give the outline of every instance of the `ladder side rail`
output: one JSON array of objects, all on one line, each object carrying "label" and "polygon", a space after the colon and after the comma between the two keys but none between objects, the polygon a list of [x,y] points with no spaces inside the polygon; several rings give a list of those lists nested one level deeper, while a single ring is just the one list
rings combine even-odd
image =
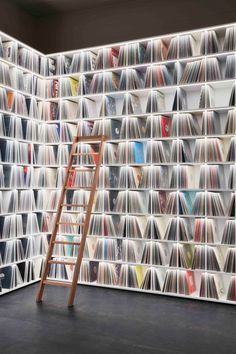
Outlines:
[{"label": "ladder side rail", "polygon": [[68,306],[73,306],[74,299],[80,270],[86,239],[89,228],[90,220],[93,204],[95,194],[97,186],[97,184],[99,176],[99,172],[102,161],[103,156],[104,144],[105,140],[104,135],[101,139],[101,144],[99,150],[99,155],[98,161],[96,165],[96,169],[94,175],[93,183],[91,192],[90,193],[89,201],[88,206],[86,213],[84,226],[82,234],[81,243],[78,251],[78,255],[77,260],[75,266],[72,283],[72,286],[70,290],[69,298],[68,302]]}]

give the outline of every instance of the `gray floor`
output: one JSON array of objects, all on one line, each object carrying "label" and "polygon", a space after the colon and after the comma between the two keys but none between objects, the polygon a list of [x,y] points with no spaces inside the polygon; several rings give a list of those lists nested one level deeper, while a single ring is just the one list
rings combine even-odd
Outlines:
[{"label": "gray floor", "polygon": [[122,354],[177,353],[185,354],[202,353],[228,354],[236,353],[236,307],[228,305],[215,304],[204,302],[178,299],[169,297],[141,294],[130,292],[88,287],[84,286],[79,288],[80,296],[75,307],[69,310],[65,305],[67,298],[67,289],[50,287],[47,291],[44,303],[36,305],[34,300],[37,284],[4,296],[0,297],[0,354],[28,354],[67,354],[74,353],[81,354],[118,353]]}]

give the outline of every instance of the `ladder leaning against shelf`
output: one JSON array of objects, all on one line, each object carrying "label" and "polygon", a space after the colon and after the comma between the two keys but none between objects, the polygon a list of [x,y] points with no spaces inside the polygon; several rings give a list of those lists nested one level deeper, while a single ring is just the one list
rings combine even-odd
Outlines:
[{"label": "ladder leaning against shelf", "polygon": [[[102,161],[104,146],[106,139],[105,135],[99,136],[78,136],[74,137],[72,145],[64,182],[61,192],[58,206],[51,237],[50,242],[40,283],[36,299],[37,302],[42,301],[43,294],[45,285],[64,286],[70,288],[69,300],[68,301],[68,306],[73,306],[76,288],[79,276],[87,234],[88,234],[90,220],[97,184],[99,176],[99,172]],[[90,193],[88,204],[68,204],[65,202],[67,190],[72,188],[74,190],[77,188],[69,186],[70,177],[73,173],[73,177],[77,173],[89,172],[93,174],[93,180],[91,184]],[[73,266],[74,270],[72,280],[71,282],[48,279],[48,275],[50,268],[53,264],[57,265],[58,264]],[[66,225],[79,226],[82,230],[82,236],[80,242],[62,241],[57,239],[60,228],[62,224]],[[61,260],[53,259],[53,250],[56,245],[65,245],[78,246],[78,252],[76,261]],[[65,206],[71,208],[76,207],[86,209],[86,215],[83,223],[71,223],[62,221],[61,218]],[[77,163],[74,163],[74,159],[81,157],[81,159],[87,155],[92,156],[95,163],[92,167],[85,168],[79,167]],[[78,143],[96,143],[99,145],[98,152],[91,151],[89,152],[78,152],[79,147]],[[74,235],[74,237],[78,237],[78,235]],[[81,189],[79,186],[77,189]],[[68,209],[67,212],[71,212]]]}]

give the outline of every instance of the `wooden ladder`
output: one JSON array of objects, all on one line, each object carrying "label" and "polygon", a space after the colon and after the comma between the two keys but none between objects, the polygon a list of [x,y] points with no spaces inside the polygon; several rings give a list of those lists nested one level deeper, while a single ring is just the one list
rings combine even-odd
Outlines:
[{"label": "wooden ladder", "polygon": [[[73,138],[73,142],[70,153],[69,160],[66,172],[64,183],[62,188],[51,237],[45,261],[44,269],[42,275],[36,299],[37,303],[42,301],[45,285],[64,286],[70,288],[68,306],[73,306],[75,294],[79,276],[83,255],[83,253],[89,228],[91,214],[99,175],[99,172],[102,161],[104,146],[106,139],[104,135],[99,136],[77,136]],[[88,204],[68,204],[64,202],[66,195],[67,189],[82,189],[79,187],[68,187],[69,177],[73,174],[83,172],[89,172],[90,170],[93,174],[93,181],[91,185]],[[77,225],[82,228],[82,236],[79,242],[61,241],[57,240],[58,233],[60,224]],[[60,264],[74,266],[72,281],[63,281],[48,279],[48,273],[52,264]],[[76,262],[53,259],[53,252],[54,246],[58,244],[76,246],[78,246],[78,252]],[[84,223],[68,223],[60,221],[63,207],[75,207],[86,208],[86,213]],[[95,165],[94,167],[82,168],[77,168],[73,162],[75,157],[82,156],[85,155],[97,155],[97,158],[94,159]],[[80,152],[76,152],[78,143],[97,143],[99,146],[98,152],[92,152],[86,153]]]}]

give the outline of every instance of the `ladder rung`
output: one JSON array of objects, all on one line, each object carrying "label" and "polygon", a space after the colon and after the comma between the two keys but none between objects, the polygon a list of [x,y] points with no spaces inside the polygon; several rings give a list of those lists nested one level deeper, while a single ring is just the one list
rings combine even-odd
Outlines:
[{"label": "ladder rung", "polygon": [[80,190],[81,189],[89,191],[93,190],[92,189],[92,187],[80,187],[77,186],[73,187],[65,187],[66,190]]},{"label": "ladder rung", "polygon": [[63,210],[63,214],[74,214],[76,215],[81,214],[79,215],[83,214],[86,214],[87,210],[85,209],[81,211],[75,210]]},{"label": "ladder rung", "polygon": [[71,185],[71,187],[67,187],[65,188],[78,189],[91,189],[92,187],[92,185],[88,186],[80,185]]},{"label": "ladder rung", "polygon": [[95,155],[99,155],[99,153],[95,152],[92,152],[88,153],[74,153],[73,156],[88,156],[93,155],[91,156]]},{"label": "ladder rung", "polygon": [[56,224],[61,225],[70,225],[79,226],[83,226],[84,224],[85,223],[80,223],[66,222],[59,222]]},{"label": "ladder rung", "polygon": [[60,286],[71,287],[72,283],[62,281],[58,281],[46,279],[46,280],[43,281],[43,284],[47,285]]},{"label": "ladder rung", "polygon": [[86,207],[89,205],[87,204],[62,204],[60,205],[64,207],[65,206],[80,207]]},{"label": "ladder rung", "polygon": [[52,242],[55,244],[70,245],[79,245],[82,243],[80,242],[63,241],[56,241],[58,240]]},{"label": "ladder rung", "polygon": [[71,173],[75,171],[76,172],[95,172],[95,170],[93,169],[86,168],[88,169],[82,168],[77,168],[75,167],[74,169],[70,169],[69,172]]},{"label": "ladder rung", "polygon": [[78,142],[83,141],[91,141],[89,142],[94,141],[101,141],[101,142],[106,140],[106,136],[102,135],[98,136],[90,136],[78,137]]},{"label": "ladder rung", "polygon": [[90,169],[98,167],[98,164],[93,163],[95,164],[86,164],[76,163],[72,163],[71,167],[72,166],[74,168],[81,168],[81,166],[85,166],[86,168],[90,168]]},{"label": "ladder rung", "polygon": [[[76,233],[78,234],[75,234],[69,233],[69,236],[72,237],[77,237],[77,238],[83,235]],[[68,236],[68,233],[63,233],[59,232],[58,234],[57,232],[57,235],[64,236]]]},{"label": "ladder rung", "polygon": [[70,265],[74,266],[77,264],[74,262],[67,261],[65,260],[66,261],[54,260],[49,260],[48,263],[51,264],[57,264]]}]

